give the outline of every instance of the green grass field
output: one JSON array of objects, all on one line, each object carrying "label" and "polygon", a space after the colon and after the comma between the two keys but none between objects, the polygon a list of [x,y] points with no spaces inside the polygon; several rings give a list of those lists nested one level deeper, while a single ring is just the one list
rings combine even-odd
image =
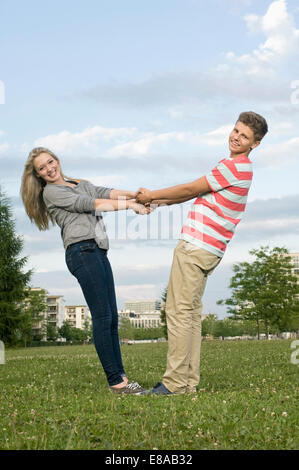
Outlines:
[{"label": "green grass field", "polygon": [[[93,346],[69,346],[19,349],[6,351],[6,363],[0,366],[1,399],[0,404],[0,449],[96,449],[131,450],[144,449],[153,450],[238,449],[299,449],[298,404],[298,378],[299,366],[291,363],[291,341],[202,342],[201,381],[197,395],[151,396],[116,396],[110,392]],[[168,343],[122,345],[123,358],[128,376],[148,388],[160,380],[164,371]]]}]

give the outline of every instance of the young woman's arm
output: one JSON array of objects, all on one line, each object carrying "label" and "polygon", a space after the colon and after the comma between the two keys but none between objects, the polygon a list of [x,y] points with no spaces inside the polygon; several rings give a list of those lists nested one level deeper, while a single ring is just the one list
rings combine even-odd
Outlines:
[{"label": "young woman's arm", "polygon": [[147,214],[151,212],[151,208],[135,202],[134,200],[122,199],[96,199],[94,203],[94,208],[96,212],[103,212],[123,210],[132,209],[138,214]]},{"label": "young woman's arm", "polygon": [[[147,208],[131,199],[108,199],[111,195],[110,189],[104,188],[97,188],[97,194],[103,194],[104,197],[95,198],[86,193],[87,194],[77,194],[70,190],[67,186],[51,185],[46,185],[43,195],[45,204],[48,208],[52,206],[60,208],[70,212],[84,213],[85,212],[90,213],[96,210],[99,212],[122,210],[131,209],[140,214],[148,214],[152,210]],[[129,197],[129,192],[125,192]],[[118,195],[117,191],[114,195]]]},{"label": "young woman's arm", "polygon": [[135,199],[137,193],[133,191],[129,191],[113,189],[110,192],[110,199],[114,200],[123,199]]}]

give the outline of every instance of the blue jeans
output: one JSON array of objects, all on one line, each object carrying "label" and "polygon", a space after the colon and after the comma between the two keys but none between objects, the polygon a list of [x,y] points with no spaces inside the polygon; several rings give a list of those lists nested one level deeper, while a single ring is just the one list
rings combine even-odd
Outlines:
[{"label": "blue jeans", "polygon": [[108,381],[109,385],[115,385],[121,383],[125,374],[121,356],[118,333],[118,316],[113,276],[110,264],[107,255],[107,250],[100,249],[94,240],[84,240],[67,247],[65,255],[67,267],[71,273],[77,278],[92,316],[94,344]]}]

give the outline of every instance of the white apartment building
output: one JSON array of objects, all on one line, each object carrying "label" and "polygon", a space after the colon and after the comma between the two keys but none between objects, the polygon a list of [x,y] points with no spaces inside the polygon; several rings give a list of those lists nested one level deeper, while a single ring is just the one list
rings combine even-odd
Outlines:
[{"label": "white apartment building", "polygon": [[128,318],[132,326],[138,328],[155,328],[161,325],[160,313],[161,303],[159,300],[153,299],[148,300],[125,301],[125,309],[118,311],[120,319],[123,318]]},{"label": "white apartment building", "polygon": [[289,253],[289,256],[291,256],[293,264],[294,264],[293,273],[299,276],[299,253]]},{"label": "white apartment building", "polygon": [[69,321],[75,328],[84,329],[85,325],[85,321],[91,324],[91,316],[89,308],[85,305],[67,305],[69,306],[65,306],[65,320]]},{"label": "white apartment building", "polygon": [[155,328],[160,326],[161,324],[160,316],[160,312],[149,312],[145,313],[135,314],[135,316],[129,319],[132,325],[133,326],[137,328]]},{"label": "white apartment building", "polygon": [[128,318],[132,326],[136,328],[155,328],[161,326],[160,311],[153,312],[137,313],[127,310],[119,310],[118,312],[120,320],[120,324],[122,318]]},{"label": "white apartment building", "polygon": [[160,311],[161,307],[161,301],[156,299],[152,299],[148,300],[144,300],[126,301],[125,304],[125,310],[130,311],[137,313],[155,312]]},{"label": "white apartment building", "polygon": [[[45,326],[47,322],[47,313],[45,310],[44,312],[40,312],[40,315],[41,319],[33,325],[32,329],[33,331],[34,336],[39,335],[42,333],[44,334],[44,337],[46,337],[45,328]],[[44,301],[46,304],[46,300],[48,293],[48,291],[39,287],[31,287],[30,290],[35,292],[39,292],[43,291],[45,292]]]},{"label": "white apartment building", "polygon": [[64,321],[65,317],[65,302],[63,296],[59,295],[49,295],[48,293],[46,302],[47,304],[47,322],[49,323],[55,327],[60,328],[62,325]]}]

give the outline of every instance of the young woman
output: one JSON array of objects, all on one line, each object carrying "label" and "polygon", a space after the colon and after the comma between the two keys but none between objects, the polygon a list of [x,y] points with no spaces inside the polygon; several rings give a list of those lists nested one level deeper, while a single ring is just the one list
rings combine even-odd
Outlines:
[{"label": "young woman", "polygon": [[149,209],[134,201],[136,193],[131,191],[124,191],[101,187],[97,187],[85,180],[69,179],[63,174],[58,157],[50,150],[39,146],[31,151],[27,160],[22,178],[21,193],[26,212],[31,221],[35,223],[40,230],[48,230],[50,221],[59,225],[64,246],[66,263],[69,270],[78,280],[92,316],[94,341],[95,347],[104,370],[111,390],[117,393],[139,393],[144,389],[136,382],[129,382],[124,371],[119,343],[118,330],[118,317],[113,276],[107,254],[109,244],[101,214],[102,211],[110,211],[132,209],[139,214],[149,214]]}]

